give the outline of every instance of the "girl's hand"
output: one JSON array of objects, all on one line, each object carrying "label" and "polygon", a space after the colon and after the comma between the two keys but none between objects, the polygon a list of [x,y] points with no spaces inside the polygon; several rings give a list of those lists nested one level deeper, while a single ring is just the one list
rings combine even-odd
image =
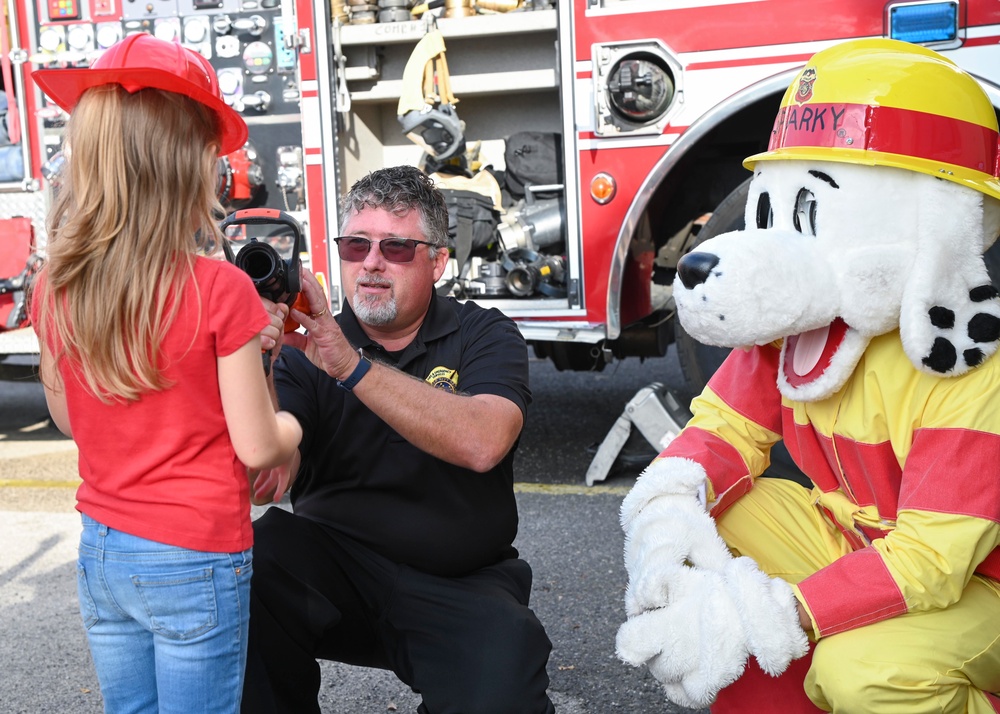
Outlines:
[{"label": "girl's hand", "polygon": [[262,506],[280,502],[290,483],[290,465],[286,464],[273,468],[260,471],[250,476],[250,500],[253,505]]},{"label": "girl's hand", "polygon": [[277,357],[283,340],[285,320],[289,313],[289,307],[282,303],[275,303],[265,298],[261,298],[261,302],[268,314],[270,322],[261,332],[261,347],[263,351],[273,350],[273,357]]}]

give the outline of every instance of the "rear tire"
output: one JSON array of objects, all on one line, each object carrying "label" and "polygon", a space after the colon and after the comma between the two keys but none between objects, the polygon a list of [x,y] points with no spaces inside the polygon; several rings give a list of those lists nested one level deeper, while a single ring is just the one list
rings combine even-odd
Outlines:
[{"label": "rear tire", "polygon": [[[674,323],[676,347],[679,361],[689,394],[685,395],[691,398],[701,393],[708,381],[729,354],[730,349],[710,346],[700,343],[685,331],[679,319],[675,319]],[[747,179],[722,201],[699,232],[690,252],[697,251],[698,246],[711,238],[729,232],[745,229],[744,211],[751,179]]]}]

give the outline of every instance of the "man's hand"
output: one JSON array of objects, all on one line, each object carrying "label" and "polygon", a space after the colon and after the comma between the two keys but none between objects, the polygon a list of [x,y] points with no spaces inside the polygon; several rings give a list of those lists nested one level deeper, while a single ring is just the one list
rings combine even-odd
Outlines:
[{"label": "man's hand", "polygon": [[327,298],[321,285],[311,273],[305,271],[302,275],[302,290],[309,302],[311,314],[306,314],[296,309],[291,310],[293,318],[307,330],[307,336],[296,336],[296,346],[303,350],[310,361],[319,368],[335,379],[346,379],[356,366],[360,358],[345,336],[329,311]]}]

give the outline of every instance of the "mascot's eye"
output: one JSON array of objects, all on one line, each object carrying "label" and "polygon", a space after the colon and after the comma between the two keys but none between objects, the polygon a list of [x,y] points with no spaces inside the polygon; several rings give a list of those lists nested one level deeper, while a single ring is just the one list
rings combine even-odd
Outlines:
[{"label": "mascot's eye", "polygon": [[759,230],[773,227],[773,212],[770,200],[769,194],[765,192],[759,194],[756,211],[756,226]]},{"label": "mascot's eye", "polygon": [[795,230],[805,235],[816,236],[816,231],[815,223],[816,217],[816,208],[817,204],[815,196],[812,192],[806,189],[801,189],[796,198],[795,213],[793,217],[793,222]]}]

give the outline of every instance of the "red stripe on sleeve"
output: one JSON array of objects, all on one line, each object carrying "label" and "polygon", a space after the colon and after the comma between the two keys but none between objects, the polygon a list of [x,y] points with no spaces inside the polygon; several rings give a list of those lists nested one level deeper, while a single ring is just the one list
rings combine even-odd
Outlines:
[{"label": "red stripe on sleeve", "polygon": [[924,428],[916,431],[907,461],[899,499],[899,508],[959,514],[1000,522],[1000,480],[996,472],[1000,457],[1000,435],[967,429]]},{"label": "red stripe on sleeve", "polygon": [[[779,357],[779,350],[771,345],[755,347],[749,350],[734,349],[709,381],[709,388],[736,412],[757,424],[776,433],[781,433],[781,398],[776,386]],[[758,389],[748,389],[748,385],[763,385]]]},{"label": "red stripe on sleeve", "polygon": [[728,442],[705,430],[689,425],[669,445],[662,455],[688,458],[702,465],[708,475],[716,496],[716,505],[712,511],[712,516],[717,517],[736,500],[750,490],[752,483],[747,465],[738,450]]},{"label": "red stripe on sleeve", "polygon": [[821,636],[828,636],[890,618],[907,612],[907,607],[900,591],[879,554],[871,546],[844,556],[800,582],[798,588],[815,620]]}]

